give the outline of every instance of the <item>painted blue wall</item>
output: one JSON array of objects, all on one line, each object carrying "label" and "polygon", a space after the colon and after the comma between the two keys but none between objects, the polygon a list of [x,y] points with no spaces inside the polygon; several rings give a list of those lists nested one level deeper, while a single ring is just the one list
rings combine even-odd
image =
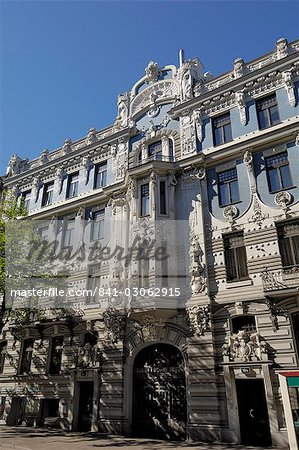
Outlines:
[{"label": "painted blue wall", "polygon": [[[278,207],[274,200],[276,193],[270,193],[267,178],[265,167],[263,152],[258,152],[260,153],[254,154],[254,170],[257,182],[257,188],[258,194],[263,203],[271,207]],[[294,187],[290,189],[284,189],[291,194],[294,200],[294,203],[299,200],[299,156],[298,147],[296,147],[294,142],[290,142],[292,143],[287,144],[287,150],[290,168]]]},{"label": "painted blue wall", "polygon": [[[237,171],[240,201],[233,204],[239,209],[239,216],[243,215],[246,212],[250,205],[251,199],[251,194],[249,180],[246,166],[242,160],[236,160],[236,167]],[[224,207],[219,207],[219,197],[217,181],[218,179],[217,175],[216,168],[212,168],[207,171],[208,202],[210,211],[214,217],[220,220],[224,220],[223,213]]]}]

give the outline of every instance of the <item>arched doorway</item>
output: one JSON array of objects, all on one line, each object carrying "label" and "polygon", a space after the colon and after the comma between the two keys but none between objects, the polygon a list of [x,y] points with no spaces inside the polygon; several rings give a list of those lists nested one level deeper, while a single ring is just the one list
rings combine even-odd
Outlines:
[{"label": "arched doorway", "polygon": [[186,389],[184,359],[180,351],[174,346],[167,344],[153,344],[141,350],[135,358],[133,374],[133,435],[141,437],[151,437],[163,439],[173,439],[178,440],[185,439],[186,435]]}]

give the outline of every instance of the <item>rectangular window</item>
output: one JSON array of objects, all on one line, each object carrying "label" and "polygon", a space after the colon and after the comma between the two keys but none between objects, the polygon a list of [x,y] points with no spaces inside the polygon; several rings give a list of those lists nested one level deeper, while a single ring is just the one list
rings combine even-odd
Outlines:
[{"label": "rectangular window", "polygon": [[160,214],[166,214],[166,182],[164,181],[160,181]]},{"label": "rectangular window", "polygon": [[270,192],[274,192],[278,191],[292,187],[292,182],[289,165],[288,156],[287,151],[282,153],[265,158],[269,190]]},{"label": "rectangular window", "polygon": [[68,180],[67,198],[72,198],[77,196],[78,194],[79,175],[78,171],[77,173],[71,174],[69,175]]},{"label": "rectangular window", "polygon": [[147,288],[149,285],[149,258],[147,257],[143,258],[140,258],[139,261],[139,287]]},{"label": "rectangular window", "polygon": [[54,182],[52,182],[44,185],[44,188],[42,202],[42,206],[52,205],[53,200]]},{"label": "rectangular window", "polygon": [[258,118],[259,128],[262,129],[270,127],[279,123],[280,121],[277,103],[276,95],[274,94],[256,101],[256,105]]},{"label": "rectangular window", "polygon": [[141,197],[140,210],[140,215],[143,216],[149,215],[149,183],[147,183],[140,186]]},{"label": "rectangular window", "polygon": [[278,239],[280,252],[282,260],[282,265],[285,267],[293,267],[299,265],[299,221],[293,221],[286,223],[277,225]]},{"label": "rectangular window", "polygon": [[150,144],[148,148],[148,157],[149,159],[162,160],[162,143],[161,141],[157,141],[157,142]]},{"label": "rectangular window", "polygon": [[244,238],[242,232],[238,232],[223,236],[224,242],[224,252],[226,269],[227,281],[236,281],[248,278],[247,259],[246,252],[246,248],[244,244]]},{"label": "rectangular window", "polygon": [[24,208],[25,208],[28,212],[31,198],[31,191],[26,191],[28,192],[23,192],[22,195],[22,200]]},{"label": "rectangular window", "polygon": [[105,238],[104,237],[104,227],[105,209],[104,209],[97,211],[93,212],[93,216],[91,234],[91,240],[96,240]]},{"label": "rectangular window", "polygon": [[94,188],[98,188],[106,186],[107,182],[107,162],[103,163],[96,165],[95,170],[95,179]]},{"label": "rectangular window", "polygon": [[63,348],[63,336],[56,336],[58,337],[53,337],[52,340],[50,348],[51,354],[50,352],[49,370],[49,374],[53,375],[58,374],[60,373],[61,369],[61,364]]},{"label": "rectangular window", "polygon": [[0,374],[2,374],[4,370],[5,359],[7,348],[7,341],[5,340],[0,342]]},{"label": "rectangular window", "polygon": [[232,141],[232,134],[231,127],[230,112],[225,114],[217,117],[212,120],[213,133],[214,139],[214,145],[217,146],[223,144],[227,142]]},{"label": "rectangular window", "polygon": [[65,224],[64,227],[63,243],[63,247],[69,247],[73,246],[74,242],[74,238],[75,222],[75,218],[70,218],[72,219],[67,219]]},{"label": "rectangular window", "polygon": [[222,206],[228,205],[239,201],[239,193],[237,173],[237,168],[232,169],[218,173],[218,183],[219,201],[219,205]]},{"label": "rectangular window", "polygon": [[19,370],[19,374],[28,374],[30,373],[32,357],[33,351],[34,339],[25,339],[23,342],[23,346],[21,360]]},{"label": "rectangular window", "polygon": [[87,298],[87,303],[95,302],[98,298],[98,290],[101,286],[101,267],[100,263],[95,265],[90,265],[88,268],[87,289],[92,291],[93,295],[89,295]]}]

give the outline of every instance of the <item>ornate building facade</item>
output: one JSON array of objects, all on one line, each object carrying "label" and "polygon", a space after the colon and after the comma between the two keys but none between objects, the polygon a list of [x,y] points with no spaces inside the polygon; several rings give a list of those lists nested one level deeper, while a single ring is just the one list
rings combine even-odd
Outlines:
[{"label": "ornate building facade", "polygon": [[[246,63],[240,58],[235,60],[231,71],[216,77],[205,71],[199,59],[185,60],[181,50],[179,67],[170,65],[162,68],[155,62],[149,63],[142,78],[127,92],[118,97],[118,114],[113,125],[102,130],[90,129],[85,137],[75,141],[67,139],[61,148],[51,152],[44,150],[38,158],[28,161],[13,154],[2,185],[23,201],[29,217],[45,223],[42,232],[56,237],[58,248],[69,249],[82,242],[99,242],[129,250],[137,237],[148,243],[151,237],[168,249],[169,259],[158,258],[151,249],[148,260],[133,259],[127,265],[116,258],[91,264],[87,256],[83,264],[72,270],[70,280],[82,289],[71,314],[64,309],[45,309],[43,317],[32,316],[21,324],[8,322],[2,331],[0,379],[2,420],[11,425],[24,424],[177,439],[230,442],[248,445],[281,446],[292,440],[295,450],[296,428],[286,408],[290,405],[295,422],[299,415],[298,388],[283,402],[279,376],[297,371],[299,346],[299,105],[299,41],[289,43],[281,38],[272,52]],[[101,288],[102,298],[84,299],[84,289]],[[116,303],[109,302],[108,288],[123,292]],[[143,290],[142,301],[134,300],[133,289]]]}]

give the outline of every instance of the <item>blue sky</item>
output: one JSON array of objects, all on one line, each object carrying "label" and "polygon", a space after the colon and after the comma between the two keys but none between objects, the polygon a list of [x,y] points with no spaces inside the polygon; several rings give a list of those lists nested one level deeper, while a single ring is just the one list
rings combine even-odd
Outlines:
[{"label": "blue sky", "polygon": [[204,64],[205,70],[217,75],[230,69],[234,59],[240,56],[245,60],[250,60],[274,49],[277,38],[284,37],[291,41],[299,38],[299,2],[277,1],[209,1],[158,1],[133,2],[101,1],[41,1],[2,1],[0,5],[1,11],[1,68],[0,174],[4,174],[10,155],[16,153],[23,157],[36,158],[44,148],[52,150],[61,145],[66,138],[70,137],[74,140],[84,135],[90,127],[102,128],[112,123],[116,114],[117,94],[130,89],[142,75],[149,60],[157,61],[161,67],[166,64],[177,64],[178,49],[183,47],[187,58],[198,56]]}]

